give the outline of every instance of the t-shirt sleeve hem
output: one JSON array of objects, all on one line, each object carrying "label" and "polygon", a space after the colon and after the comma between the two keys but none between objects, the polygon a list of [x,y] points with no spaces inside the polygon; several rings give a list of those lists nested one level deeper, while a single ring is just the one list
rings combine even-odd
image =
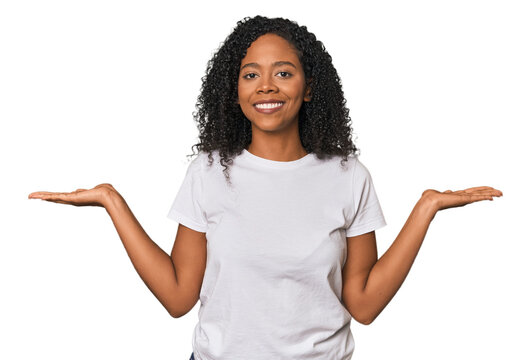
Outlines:
[{"label": "t-shirt sleeve hem", "polygon": [[196,231],[202,232],[206,232],[208,227],[192,219],[173,209],[167,214],[167,218],[179,222],[179,223]]},{"label": "t-shirt sleeve hem", "polygon": [[346,237],[351,237],[356,236],[370,232],[378,229],[383,227],[387,225],[385,220],[383,217],[379,217],[368,223],[358,226],[346,230]]}]

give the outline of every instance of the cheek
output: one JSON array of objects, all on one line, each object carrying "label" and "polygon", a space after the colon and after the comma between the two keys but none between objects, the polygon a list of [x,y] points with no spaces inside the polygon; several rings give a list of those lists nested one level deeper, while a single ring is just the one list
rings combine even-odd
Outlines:
[{"label": "cheek", "polygon": [[299,99],[303,99],[304,97],[305,84],[302,82],[298,82],[297,84],[293,84],[289,89],[286,89],[286,93],[289,93],[291,98],[298,101]]},{"label": "cheek", "polygon": [[237,91],[238,99],[238,103],[245,105],[246,100],[249,96],[249,92],[247,88],[246,90],[246,87],[239,84],[238,85]]},{"label": "cheek", "polygon": [[238,87],[237,99],[237,103],[244,114],[244,115],[248,116],[252,107],[252,106],[249,102],[249,94],[246,92],[244,87]]},{"label": "cheek", "polygon": [[237,99],[238,103],[240,103],[241,97],[242,92],[241,91],[240,87],[238,84],[237,91]]}]

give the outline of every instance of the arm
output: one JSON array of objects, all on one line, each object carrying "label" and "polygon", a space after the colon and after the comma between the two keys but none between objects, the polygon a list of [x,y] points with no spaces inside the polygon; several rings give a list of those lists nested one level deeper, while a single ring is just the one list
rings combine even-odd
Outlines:
[{"label": "arm", "polygon": [[206,240],[205,233],[198,232],[179,224],[176,238],[171,257],[152,241],[139,223],[123,198],[116,192],[109,192],[104,205],[112,220],[129,257],[134,267],[144,282],[150,290],[166,309],[172,317],[180,317],[190,311],[197,302],[204,272],[206,260]]},{"label": "arm", "polygon": [[347,238],[348,253],[347,258],[343,271],[343,301],[347,309],[356,320],[363,324],[369,324],[374,320],[390,301],[403,283],[414,261],[424,239],[430,224],[438,211],[451,207],[463,206],[469,203],[487,199],[492,200],[492,196],[501,196],[501,191],[486,187],[478,187],[455,192],[448,191],[441,193],[434,190],[426,190],[416,204],[402,229],[393,243],[381,258],[377,259],[376,239],[374,231],[366,234]]},{"label": "arm", "polygon": [[144,282],[156,297],[173,317],[179,317],[191,310],[198,300],[206,263],[206,238],[205,233],[195,231],[180,224],[178,230],[171,257],[166,253],[154,242],[150,238],[139,223],[123,198],[110,184],[101,184],[92,189],[79,189],[70,193],[36,192],[29,195],[30,199],[40,199],[53,202],[81,206],[98,206],[106,209],[111,218],[128,255],[132,262],[134,267]]}]

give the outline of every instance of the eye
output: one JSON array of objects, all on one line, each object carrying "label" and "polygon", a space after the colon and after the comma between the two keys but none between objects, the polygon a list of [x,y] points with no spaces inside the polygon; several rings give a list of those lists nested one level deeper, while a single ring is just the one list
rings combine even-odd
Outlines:
[{"label": "eye", "polygon": [[252,79],[256,77],[258,75],[255,73],[250,73],[246,74],[242,77],[245,79]]},{"label": "eye", "polygon": [[287,78],[291,76],[292,74],[286,71],[282,71],[277,74],[278,75],[283,78]]}]

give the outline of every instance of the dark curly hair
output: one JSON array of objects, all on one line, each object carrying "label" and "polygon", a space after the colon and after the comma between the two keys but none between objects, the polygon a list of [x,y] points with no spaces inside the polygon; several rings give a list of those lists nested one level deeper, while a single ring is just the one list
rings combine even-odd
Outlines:
[{"label": "dark curly hair", "polygon": [[257,16],[252,18],[247,17],[237,23],[233,31],[221,45],[207,65],[206,75],[202,79],[201,91],[196,104],[197,111],[193,113],[199,132],[199,143],[192,145],[199,151],[208,152],[209,164],[213,162],[212,152],[218,150],[226,179],[230,183],[227,164],[232,164],[232,159],[251,143],[251,123],[244,115],[238,103],[238,80],[241,62],[252,42],[262,35],[272,33],[282,37],[295,47],[304,70],[305,77],[310,83],[311,100],[302,104],[299,114],[299,133],[302,146],[309,153],[314,153],[320,159],[335,155],[342,155],[341,166],[348,160],[348,154],[357,154],[358,150],[351,139],[351,121],[338,74],[332,63],[332,59],[321,42],[307,28],[287,19]]}]

